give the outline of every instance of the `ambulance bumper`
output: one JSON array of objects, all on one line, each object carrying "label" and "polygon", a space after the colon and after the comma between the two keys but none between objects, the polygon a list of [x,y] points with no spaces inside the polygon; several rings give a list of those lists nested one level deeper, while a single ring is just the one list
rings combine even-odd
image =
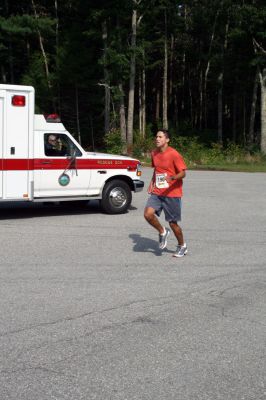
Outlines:
[{"label": "ambulance bumper", "polygon": [[138,192],[142,191],[144,186],[144,182],[140,180],[133,180],[134,188],[134,192]]}]

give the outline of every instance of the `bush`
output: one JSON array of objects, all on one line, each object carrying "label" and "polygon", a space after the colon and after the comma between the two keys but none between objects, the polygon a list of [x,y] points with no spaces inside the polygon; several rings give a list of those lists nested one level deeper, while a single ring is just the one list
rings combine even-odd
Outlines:
[{"label": "bush", "polygon": [[198,137],[187,137],[179,136],[177,137],[173,137],[170,142],[172,147],[174,147],[177,151],[181,153],[185,160],[185,161],[189,167],[190,166],[202,164],[202,160],[204,152],[204,145],[200,143]]},{"label": "bush", "polygon": [[111,131],[104,135],[104,142],[106,147],[106,151],[109,153],[116,154],[123,154],[126,144],[122,141],[120,130],[116,129],[112,129]]},{"label": "bush", "polygon": [[[252,153],[239,146],[229,141],[225,147],[215,142],[208,146],[199,141],[199,136],[176,136],[172,135],[170,145],[178,151],[183,156],[188,168],[203,167],[223,167],[240,164],[258,164],[266,162],[266,156],[257,151]],[[154,147],[154,137],[151,131],[148,131],[145,138],[141,135],[139,131],[134,131],[134,143],[132,147],[132,155],[137,158],[150,162],[150,153]],[[126,144],[122,142],[120,131],[119,129],[114,129],[104,136],[104,140],[107,153],[122,154],[125,152]]]},{"label": "bush", "polygon": [[202,161],[202,164],[206,165],[210,165],[219,164],[223,163],[224,159],[222,145],[217,143],[212,143],[210,148],[206,148],[204,149],[204,153]]},{"label": "bush", "polygon": [[[134,157],[139,158],[147,157],[151,150],[154,146],[154,139],[148,131],[148,135],[145,139],[138,131],[134,131],[134,142],[131,150]],[[126,152],[127,144],[122,141],[121,134],[119,129],[113,129],[105,135],[104,140],[105,148],[108,153],[117,154],[122,154]]]},{"label": "bush", "polygon": [[224,151],[224,155],[225,159],[227,162],[236,163],[242,161],[244,161],[246,156],[248,153],[242,148],[238,145],[229,142],[227,145],[226,149]]},{"label": "bush", "polygon": [[139,131],[134,131],[134,137],[133,152],[133,156],[137,158],[148,157],[151,151],[154,147],[154,136],[149,132],[146,133],[147,136],[145,138],[141,135]]}]

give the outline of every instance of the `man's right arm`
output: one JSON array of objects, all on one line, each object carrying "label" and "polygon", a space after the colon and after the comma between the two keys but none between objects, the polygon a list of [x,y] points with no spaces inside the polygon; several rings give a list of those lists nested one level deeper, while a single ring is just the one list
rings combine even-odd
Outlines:
[{"label": "man's right arm", "polygon": [[153,172],[152,178],[148,187],[148,190],[147,190],[150,195],[153,191],[155,184],[155,168]]}]

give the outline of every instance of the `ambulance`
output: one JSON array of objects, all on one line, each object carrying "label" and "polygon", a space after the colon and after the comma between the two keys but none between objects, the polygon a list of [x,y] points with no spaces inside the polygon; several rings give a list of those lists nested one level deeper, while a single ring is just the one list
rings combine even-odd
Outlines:
[{"label": "ambulance", "polygon": [[0,84],[0,202],[12,201],[45,202],[88,201],[94,199],[100,200],[103,212],[111,214],[118,214],[126,212],[130,206],[132,199],[132,192],[143,191],[144,183],[141,179],[141,163],[136,159],[119,155],[113,155],[94,152],[86,152],[69,132],[65,128],[56,114],[46,115],[35,115],[35,96],[33,87],[28,86]]}]

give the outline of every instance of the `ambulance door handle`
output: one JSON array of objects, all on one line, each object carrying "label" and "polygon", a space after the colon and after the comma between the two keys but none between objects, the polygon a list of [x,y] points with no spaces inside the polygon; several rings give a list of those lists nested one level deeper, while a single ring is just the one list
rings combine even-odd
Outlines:
[{"label": "ambulance door handle", "polygon": [[50,161],[42,161],[41,164],[52,164],[52,162]]},{"label": "ambulance door handle", "polygon": [[104,170],[98,170],[100,171],[96,171],[100,174],[105,174],[108,172]]}]

